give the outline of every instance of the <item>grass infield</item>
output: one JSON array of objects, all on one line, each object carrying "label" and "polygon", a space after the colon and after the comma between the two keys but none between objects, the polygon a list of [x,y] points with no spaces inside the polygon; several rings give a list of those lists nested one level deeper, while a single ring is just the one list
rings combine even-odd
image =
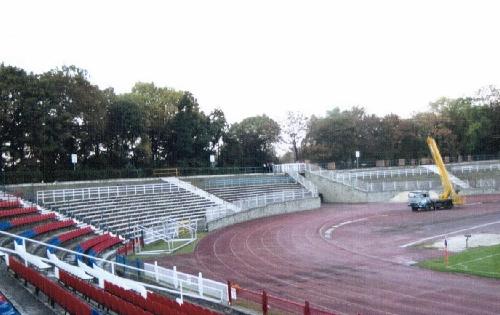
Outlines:
[{"label": "grass infield", "polygon": [[500,245],[496,245],[494,246],[472,248],[456,254],[449,254],[447,264],[443,252],[443,256],[437,259],[433,259],[420,262],[418,266],[438,271],[460,273],[492,278],[496,278],[500,279]]}]

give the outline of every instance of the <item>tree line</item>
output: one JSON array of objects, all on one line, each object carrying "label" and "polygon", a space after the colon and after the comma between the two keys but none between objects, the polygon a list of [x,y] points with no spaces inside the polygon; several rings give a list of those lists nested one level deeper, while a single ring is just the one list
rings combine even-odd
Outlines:
[{"label": "tree line", "polygon": [[461,155],[464,159],[469,155],[498,156],[500,152],[500,91],[493,86],[481,89],[475,96],[454,99],[446,98],[441,98],[430,104],[428,111],[414,114],[411,118],[404,119],[394,114],[387,115],[383,117],[367,114],[363,108],[357,107],[342,111],[337,108],[330,111],[323,117],[311,117],[309,121],[301,144],[302,158],[318,162],[335,161],[341,163],[352,163],[356,151],[360,151],[364,161],[407,159],[415,159],[431,156],[425,141],[428,135],[435,138],[443,155],[456,158]]},{"label": "tree line", "polygon": [[0,140],[1,150],[0,169],[8,171],[59,170],[72,170],[71,155],[76,153],[79,169],[161,168],[166,167],[205,167],[210,165],[210,155],[216,156],[216,166],[259,166],[280,161],[275,144],[284,143],[290,151],[281,157],[281,161],[309,160],[317,162],[343,162],[352,160],[355,151],[361,151],[363,159],[416,158],[429,155],[425,143],[426,136],[431,135],[436,138],[444,154],[497,154],[500,147],[500,98],[497,88],[488,88],[479,96],[454,99],[442,98],[432,103],[429,111],[404,119],[396,115],[378,116],[368,114],[362,107],[354,107],[348,110],[333,109],[324,116],[306,117],[299,113],[290,113],[284,122],[279,123],[265,115],[246,118],[239,122],[228,124],[223,111],[219,109],[204,114],[192,93],[140,82],[136,83],[130,93],[116,94],[112,88],[102,89],[90,83],[87,72],[72,65],[40,74],[29,73],[17,67],[0,64]]},{"label": "tree line", "polygon": [[0,64],[0,120],[1,170],[57,170],[72,169],[71,155],[76,153],[78,167],[91,169],[118,168],[200,167],[210,165],[210,155],[218,156],[218,166],[230,166],[261,165],[277,158],[272,144],[278,142],[280,127],[276,122],[265,115],[248,118],[229,126],[222,110],[216,109],[207,114],[200,110],[198,102],[191,93],[164,87],[158,87],[151,83],[136,83],[130,93],[117,94],[110,88],[102,90],[89,82],[86,71],[73,66],[53,70],[40,74],[28,73],[21,68]]}]

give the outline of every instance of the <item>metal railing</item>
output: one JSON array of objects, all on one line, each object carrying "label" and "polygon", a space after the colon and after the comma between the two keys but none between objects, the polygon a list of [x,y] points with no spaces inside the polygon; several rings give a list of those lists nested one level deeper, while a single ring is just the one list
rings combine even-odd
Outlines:
[{"label": "metal railing", "polygon": [[[0,231],[0,235],[9,238],[13,242],[21,240],[24,244],[32,243],[45,248],[45,253],[50,248],[58,251],[62,251],[76,257],[85,257],[101,266],[102,270],[109,272],[110,275],[102,275],[108,280],[110,276],[117,281],[123,280],[148,289],[166,292],[180,297],[187,296],[212,302],[222,303],[227,304],[227,285],[208,279],[201,278],[201,275],[195,276],[187,274],[183,274],[177,278],[175,284],[170,281],[165,281],[165,277],[161,276],[162,267],[150,268],[139,268],[125,264],[96,257],[39,241],[9,233],[4,231]],[[79,265],[73,265],[66,262],[58,261],[58,264],[54,264],[54,260],[31,254],[26,255],[26,251],[21,251],[0,247],[0,253],[20,256],[26,263],[30,263],[33,258],[35,263],[40,261],[52,267],[58,267],[62,269],[67,266],[68,272],[73,273]],[[89,274],[89,271],[96,268],[86,267],[80,271]],[[197,279],[197,286],[193,286],[193,278]],[[156,280],[158,285],[150,284],[151,280]],[[104,284],[104,281],[99,281],[99,284]],[[217,288],[213,283],[218,283]],[[96,269],[97,274],[101,272]],[[91,272],[90,276],[95,277]],[[134,280],[130,277],[138,279]]]},{"label": "metal railing", "polygon": [[[410,180],[412,172],[402,173],[407,175],[408,180],[390,180],[391,178],[395,178],[396,176],[377,177],[385,180],[381,181],[370,181],[378,178],[375,176],[367,176],[363,177],[363,174],[349,173],[324,170],[314,166],[309,168],[311,173],[332,181],[337,182],[361,191],[368,192],[404,191],[411,190],[423,190],[442,189],[442,186],[438,176],[429,170],[422,168],[422,172],[416,172],[414,176],[425,175],[428,173],[434,175],[435,179],[416,179]],[[474,180],[464,179],[463,181],[471,188],[486,188],[497,189],[497,180],[494,178],[487,178]],[[387,172],[382,172],[378,175],[384,174],[387,175]],[[482,168],[485,170],[490,168]]]},{"label": "metal railing", "polygon": [[500,171],[500,163],[496,163],[492,164],[486,164],[464,165],[449,165],[446,167],[452,171],[452,172],[457,173],[465,174],[468,173],[476,173],[488,171],[491,172],[495,172]]},{"label": "metal railing", "polygon": [[205,212],[206,221],[209,222],[231,215],[238,212],[242,211],[242,209],[238,207],[239,211],[234,211],[233,208],[230,208],[226,205],[217,205],[206,209]]},{"label": "metal railing", "polygon": [[45,190],[37,191],[37,203],[42,204],[50,204],[58,202],[63,202],[79,200],[86,200],[103,199],[107,198],[143,194],[155,194],[169,192],[176,192],[181,191],[179,187],[170,183],[162,183],[160,184],[151,184],[123,186],[90,187],[88,188],[64,189],[54,190]]},{"label": "metal railing", "polygon": [[290,171],[292,172],[287,172],[287,174],[291,177],[298,183],[313,194],[313,196],[318,196],[318,191],[316,186],[310,181],[302,176],[297,172]]},{"label": "metal railing", "polygon": [[308,198],[312,198],[317,197],[311,192],[303,189],[300,191],[285,191],[273,193],[268,193],[249,198],[238,200],[233,203],[239,206],[242,210],[247,210],[253,208],[265,206],[269,204],[277,203],[281,203],[293,200],[296,200]]},{"label": "metal railing", "polygon": [[203,184],[203,188],[207,189],[216,188],[236,187],[254,185],[266,185],[282,183],[288,183],[292,182],[290,178],[285,177],[281,176],[264,175],[262,176],[258,176],[231,178],[225,178],[209,179]]},{"label": "metal railing", "polygon": [[176,186],[183,188],[183,189],[192,193],[202,198],[209,200],[217,205],[223,205],[235,212],[241,211],[237,207],[237,206],[226,201],[197,187],[187,182],[178,179],[173,177],[168,177],[166,178],[162,178],[162,180]]},{"label": "metal railing", "polygon": [[234,211],[223,205],[220,205],[206,209],[206,213],[207,223],[241,211],[245,211],[253,208],[265,206],[276,203],[281,203],[289,201],[318,197],[311,192],[303,189],[299,191],[285,191],[272,193],[268,193],[248,198],[238,200],[232,203],[238,207],[239,211]]},{"label": "metal railing", "polygon": [[196,292],[201,296],[207,296],[222,302],[228,302],[228,288],[227,284],[208,279],[203,277],[201,271],[197,276],[177,271],[176,266],[171,269],[158,266],[156,262],[154,263],[156,264],[144,263],[144,270],[151,272],[157,282],[165,283],[173,287],[178,289],[182,286],[183,290],[188,290],[192,292]]},{"label": "metal railing", "polygon": [[[332,172],[338,180],[344,182],[347,180],[359,179],[363,180],[368,179],[382,179],[398,177],[432,176],[435,173],[423,166],[407,167],[396,167],[380,169],[361,169],[339,170],[326,170],[314,165],[306,164],[305,169],[312,171],[319,171],[319,170]],[[495,172],[500,171],[500,163],[484,164],[464,164],[457,165],[447,164],[446,166],[449,172],[460,174],[475,173],[488,171]]]},{"label": "metal railing", "polygon": [[307,166],[308,167],[306,163],[288,163],[284,164],[281,164],[273,165],[273,172],[276,173],[285,173],[292,172],[301,173],[307,170]]}]

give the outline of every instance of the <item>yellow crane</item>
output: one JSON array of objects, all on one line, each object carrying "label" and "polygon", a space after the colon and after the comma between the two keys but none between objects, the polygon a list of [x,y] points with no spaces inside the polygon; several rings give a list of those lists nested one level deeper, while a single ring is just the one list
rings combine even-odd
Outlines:
[{"label": "yellow crane", "polygon": [[443,192],[440,194],[438,199],[432,199],[428,191],[417,191],[409,192],[408,198],[408,204],[412,209],[413,211],[424,210],[449,209],[453,208],[454,205],[460,205],[464,203],[463,197],[459,196],[457,192],[454,188],[447,171],[438,148],[436,142],[432,137],[427,137],[427,143],[432,155],[435,164],[438,170],[443,188]]},{"label": "yellow crane", "polygon": [[439,196],[439,200],[449,200],[451,199],[454,205],[460,205],[464,203],[463,197],[458,195],[454,188],[444,164],[439,150],[435,140],[431,137],[427,137],[427,143],[432,155],[435,164],[438,169],[440,176],[441,181],[443,188],[443,192]]}]

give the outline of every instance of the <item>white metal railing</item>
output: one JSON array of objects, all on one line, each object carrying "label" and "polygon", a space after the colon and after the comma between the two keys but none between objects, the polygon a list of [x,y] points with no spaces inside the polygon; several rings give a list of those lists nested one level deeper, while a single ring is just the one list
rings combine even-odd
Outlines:
[{"label": "white metal railing", "polygon": [[257,207],[265,206],[269,204],[276,203],[280,203],[288,201],[308,198],[312,198],[317,197],[311,192],[304,189],[300,191],[285,191],[273,193],[269,193],[235,201],[234,203],[238,205],[242,210],[245,210]]},{"label": "white metal railing", "polygon": [[[361,169],[339,170],[326,170],[322,169],[318,166],[309,164],[305,164],[305,170],[312,171],[317,171],[321,170],[326,171],[330,171],[335,176],[335,180],[344,182],[359,179],[363,180],[370,179],[384,179],[398,177],[432,176],[434,172],[424,166],[406,167],[397,167],[378,170],[380,169]],[[446,165],[447,169],[451,172],[459,174],[474,173],[488,171],[494,172],[496,171],[500,171],[500,163],[493,164],[458,165]]]},{"label": "white metal railing", "polygon": [[207,222],[210,222],[229,215],[242,211],[242,209],[238,207],[239,211],[235,211],[229,208],[225,205],[216,205],[205,210],[205,214]]},{"label": "white metal railing", "polygon": [[311,167],[309,171],[312,174],[314,174],[334,182],[337,182],[356,189],[364,191],[370,191],[362,185],[358,185],[360,181],[354,176],[348,176],[351,174],[346,174],[342,173],[340,174],[330,170],[325,170],[321,168]]},{"label": "white metal railing", "polygon": [[[307,164],[306,170],[329,180],[343,184],[365,192],[378,192],[404,190],[420,190],[441,189],[441,184],[439,179],[416,179],[410,180],[411,177],[419,177],[417,176],[432,177],[436,174],[425,167],[407,168],[375,171],[360,171],[356,172],[350,171],[339,171],[325,170],[315,165]],[[485,171],[490,171],[494,172],[500,169],[500,164],[490,164],[471,167],[462,165],[451,168],[456,173],[469,173]],[[483,188],[496,187],[496,179],[480,179],[474,182],[466,179],[463,183],[473,188]],[[408,180],[391,180],[391,178],[399,178],[408,178]],[[372,181],[378,179],[384,180],[376,183]]]},{"label": "white metal railing", "polygon": [[[232,203],[237,205],[241,212],[253,208],[265,206],[269,204],[278,203],[282,203],[287,201],[303,199],[307,198],[311,198],[318,197],[311,192],[304,189],[300,191],[285,191],[272,193],[268,193],[248,198],[238,200]],[[206,213],[207,223],[224,217],[236,213],[230,209],[224,206],[217,206],[206,209]]]},{"label": "white metal railing", "polygon": [[163,183],[159,184],[152,184],[124,186],[117,186],[95,187],[71,189],[47,190],[37,191],[37,202],[40,204],[50,204],[58,202],[62,202],[80,200],[90,200],[141,194],[153,194],[169,192],[176,192],[180,190],[180,188],[170,183]]},{"label": "white metal railing", "polygon": [[[19,245],[13,249],[0,247],[0,255],[18,255],[26,264],[30,263],[47,265],[51,268],[64,268],[69,272],[74,274],[77,268],[86,267],[82,271],[98,279],[99,286],[103,288],[104,280],[114,279],[112,282],[126,288],[131,286],[140,287],[166,292],[178,296],[188,296],[213,302],[224,303],[228,303],[227,290],[227,285],[208,279],[202,278],[200,274],[197,276],[186,274],[181,274],[177,278],[175,284],[161,276],[161,272],[164,268],[158,266],[156,270],[152,269],[148,266],[143,269],[77,252],[72,250],[13,234],[4,231],[0,231],[0,235],[9,238],[13,243],[17,239],[23,242],[21,248]],[[36,244],[45,248],[45,253],[50,248],[60,251],[66,252],[77,257],[85,257],[97,262],[103,269],[96,266],[89,267],[83,264],[74,265],[63,267],[69,263],[63,264],[55,260],[27,253],[25,245],[29,243]],[[124,278],[116,275],[117,268],[123,269],[125,274],[130,274],[135,276],[141,274],[150,280],[157,280],[158,285],[154,285],[149,283]],[[200,281],[198,286],[193,285],[194,278]]]},{"label": "white metal railing", "polygon": [[316,186],[310,181],[302,176],[296,171],[292,169],[286,171],[286,173],[298,183],[304,187],[309,191],[311,192],[314,197],[318,196],[318,191]]},{"label": "white metal railing", "polygon": [[164,181],[182,188],[194,194],[211,201],[217,205],[223,205],[237,213],[241,209],[237,209],[237,206],[226,201],[197,187],[191,184],[173,177],[162,178],[163,182]]},{"label": "white metal railing", "polygon": [[281,164],[273,165],[273,172],[276,173],[283,173],[294,172],[299,173],[303,172],[307,170],[307,164],[305,163],[288,163],[284,164]]},{"label": "white metal railing", "polygon": [[288,178],[284,177],[268,175],[263,175],[259,176],[253,176],[233,178],[217,178],[206,180],[203,185],[205,189],[217,188],[236,187],[254,185],[267,185],[274,184],[291,182]]},{"label": "white metal railing", "polygon": [[175,266],[171,269],[158,266],[155,261],[155,264],[145,263],[144,265],[144,269],[154,274],[155,280],[161,283],[166,283],[175,288],[179,288],[182,283],[183,290],[189,290],[193,292],[197,292],[200,296],[210,297],[219,301],[224,302],[228,302],[228,288],[227,284],[208,279],[203,277],[201,271],[197,276],[177,271]]},{"label": "white metal railing", "polygon": [[493,172],[496,171],[500,171],[500,163],[496,163],[494,164],[486,164],[464,165],[460,165],[446,166],[453,171],[451,172],[464,174],[469,173],[475,173],[487,171]]}]

